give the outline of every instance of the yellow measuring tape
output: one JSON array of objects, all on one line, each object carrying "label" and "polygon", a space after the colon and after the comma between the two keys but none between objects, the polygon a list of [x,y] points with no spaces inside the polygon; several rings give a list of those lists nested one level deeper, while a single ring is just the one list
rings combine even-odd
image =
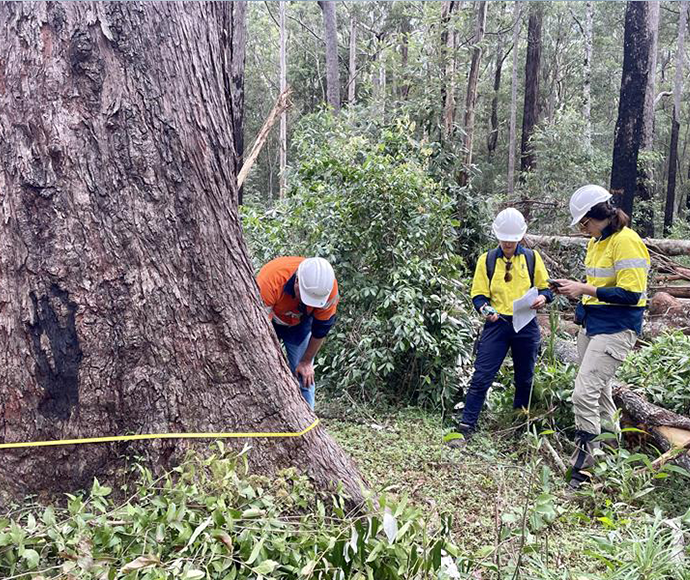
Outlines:
[{"label": "yellow measuring tape", "polygon": [[320,424],[318,417],[312,424],[302,431],[298,432],[288,432],[284,433],[278,432],[236,433],[175,433],[145,434],[118,436],[110,436],[91,438],[63,440],[28,442],[4,443],[0,444],[0,449],[14,449],[18,448],[52,446],[95,443],[117,442],[156,439],[197,439],[206,438],[211,439],[234,438],[270,438],[299,437],[304,435]]}]

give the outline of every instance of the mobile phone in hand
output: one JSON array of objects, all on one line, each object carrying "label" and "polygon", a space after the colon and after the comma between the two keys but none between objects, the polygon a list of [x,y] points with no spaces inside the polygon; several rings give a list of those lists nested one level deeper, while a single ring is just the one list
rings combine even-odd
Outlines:
[{"label": "mobile phone in hand", "polygon": [[547,279],[547,283],[551,286],[557,288],[561,287],[562,285],[561,283],[556,281],[556,280],[551,279]]}]

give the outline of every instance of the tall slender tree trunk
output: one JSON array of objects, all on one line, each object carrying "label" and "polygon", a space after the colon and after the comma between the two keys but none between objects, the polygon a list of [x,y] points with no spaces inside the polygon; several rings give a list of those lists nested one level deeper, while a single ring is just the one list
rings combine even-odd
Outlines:
[{"label": "tall slender tree trunk", "polygon": [[636,218],[637,230],[643,237],[654,237],[654,210],[652,202],[654,195],[654,166],[646,153],[652,153],[654,142],[654,104],[656,93],[656,67],[658,47],[658,30],[659,24],[660,2],[657,0],[648,2],[649,6],[648,25],[651,37],[650,58],[645,99],[640,152],[642,156],[638,158],[638,170],[637,187],[635,195],[640,200],[648,202],[645,207],[638,209]]},{"label": "tall slender tree trunk", "polygon": [[477,94],[477,88],[482,52],[481,44],[483,40],[485,30],[487,2],[484,0],[476,2],[476,21],[470,69],[465,104],[464,127],[463,145],[465,150],[465,159],[464,166],[460,174],[459,185],[463,186],[467,184],[471,170],[474,126],[475,110]]},{"label": "tall slender tree trunk", "polygon": [[336,2],[332,0],[320,0],[318,3],[323,12],[325,39],[326,63],[327,95],[327,102],[333,109],[335,113],[339,112],[341,107],[340,96],[339,64],[338,57],[336,10]]},{"label": "tall slender tree trunk", "polygon": [[494,72],[493,94],[491,104],[490,125],[490,129],[487,141],[488,160],[492,162],[497,146],[499,129],[498,116],[498,102],[500,90],[502,70],[504,58],[504,44],[503,37],[499,36],[496,46],[496,61]]},{"label": "tall slender tree trunk", "polygon": [[664,221],[664,235],[668,235],[674,220],[676,178],[678,164],[678,138],[680,126],[680,115],[684,57],[684,39],[687,15],[687,0],[683,0],[680,4],[680,17],[678,35],[678,46],[676,54],[674,90],[674,101],[669,159],[668,177]]},{"label": "tall slender tree trunk", "polygon": [[454,121],[455,117],[455,76],[456,64],[455,55],[456,33],[452,15],[456,11],[458,2],[454,1],[444,1],[442,12],[442,24],[443,28],[442,37],[442,44],[444,48],[445,76],[445,81],[443,89],[444,106],[443,127],[443,135],[444,139],[451,139],[453,134]]},{"label": "tall slender tree trunk", "polygon": [[519,0],[515,0],[514,5],[513,51],[511,85],[510,127],[509,132],[509,147],[508,164],[507,187],[509,195],[514,194],[515,156],[515,151],[517,138],[516,131],[517,106],[518,62],[520,23],[521,19],[520,12],[520,4]]},{"label": "tall slender tree trunk", "polygon": [[652,56],[653,35],[650,20],[650,2],[629,1],[626,6],[623,66],[618,115],[615,132],[611,180],[611,191],[614,196],[614,202],[627,213],[632,216],[635,195],[637,190],[639,152],[642,145],[645,111],[645,101],[648,88],[648,78]]},{"label": "tall slender tree trunk", "polygon": [[591,110],[591,79],[592,63],[593,41],[593,2],[590,0],[586,0],[586,10],[584,32],[585,54],[583,70],[583,115],[585,122],[585,138],[587,151],[591,153],[592,147],[592,133]]},{"label": "tall slender tree trunk", "polygon": [[[279,198],[282,199],[286,196],[287,186],[287,111],[282,111],[280,119],[279,150]],[[287,72],[286,51],[287,33],[285,20],[286,14],[286,1],[282,0],[279,3],[280,50],[280,76],[279,80],[280,94],[283,94],[287,87]]]},{"label": "tall slender tree trunk", "polygon": [[521,172],[526,172],[535,166],[536,160],[530,140],[538,121],[539,113],[539,76],[541,56],[541,44],[543,13],[543,8],[539,2],[535,2],[530,7],[528,26],[528,45],[525,66],[525,90],[521,145]]},{"label": "tall slender tree trunk", "polygon": [[408,99],[410,87],[410,75],[408,70],[409,48],[409,38],[411,30],[410,20],[408,16],[403,16],[401,23],[401,56],[402,82],[400,88],[400,97],[403,101]]},{"label": "tall slender tree trunk", "polygon": [[[261,305],[237,212],[233,102],[223,61],[232,48],[231,3],[40,2],[0,4],[0,56],[7,90],[0,92],[0,213],[0,442],[72,439],[132,433],[201,432],[300,432],[315,418],[301,396]],[[156,467],[171,467],[193,444],[187,440],[160,440],[7,450],[0,453],[0,497],[20,497],[27,493],[63,492],[90,485],[94,476],[110,480],[130,457],[140,456]],[[257,469],[269,472],[291,464],[307,472],[322,487],[341,480],[353,497],[361,497],[359,477],[351,462],[319,425],[304,436],[287,439],[253,439],[248,461]],[[244,440],[230,440],[228,445],[240,449]]]},{"label": "tall slender tree trunk", "polygon": [[356,50],[357,46],[356,42],[357,34],[357,24],[356,17],[353,12],[350,19],[349,57],[349,69],[348,92],[348,102],[351,106],[355,103],[356,87]]}]

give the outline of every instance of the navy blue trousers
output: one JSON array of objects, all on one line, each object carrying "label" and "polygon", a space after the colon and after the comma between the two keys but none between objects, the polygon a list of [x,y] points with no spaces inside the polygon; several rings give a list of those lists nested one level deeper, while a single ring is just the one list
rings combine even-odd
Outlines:
[{"label": "navy blue trousers", "polygon": [[486,322],[478,345],[474,373],[466,397],[462,422],[474,430],[488,391],[510,347],[512,353],[515,385],[514,408],[527,408],[533,381],[534,371],[540,344],[540,332],[536,318],[517,333],[513,329],[512,320],[500,318],[497,322]]}]

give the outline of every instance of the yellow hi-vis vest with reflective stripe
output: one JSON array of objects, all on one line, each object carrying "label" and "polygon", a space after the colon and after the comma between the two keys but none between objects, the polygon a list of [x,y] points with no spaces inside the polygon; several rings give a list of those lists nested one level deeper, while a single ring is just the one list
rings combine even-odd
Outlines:
[{"label": "yellow hi-vis vest with reflective stripe", "polygon": [[[638,234],[627,226],[620,231],[600,240],[593,238],[589,240],[585,262],[587,283],[599,288],[610,288],[617,287],[631,292],[640,293],[640,298],[637,303],[628,305],[635,307],[645,307],[647,299],[647,277],[651,262],[647,248]],[[584,295],[581,302],[586,306],[599,305],[610,305],[610,303],[603,302],[592,296]]]}]

